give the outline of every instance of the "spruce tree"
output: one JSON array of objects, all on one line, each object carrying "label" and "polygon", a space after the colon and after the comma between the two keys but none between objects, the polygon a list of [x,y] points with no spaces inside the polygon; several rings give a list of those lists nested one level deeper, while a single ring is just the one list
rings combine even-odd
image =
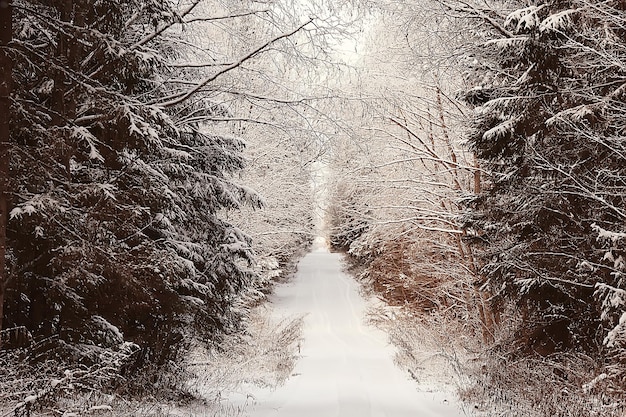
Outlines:
[{"label": "spruce tree", "polygon": [[193,1],[180,13],[171,3],[158,0],[58,0],[54,1],[22,0],[15,3],[15,39],[9,51],[14,62],[15,89],[12,97],[10,149],[10,217],[7,236],[9,280],[6,297],[4,327],[25,326],[37,340],[49,339],[64,359],[71,354],[87,363],[98,358],[78,346],[89,345],[116,349],[125,339],[139,345],[142,362],[164,363],[175,356],[191,332],[204,339],[237,325],[230,308],[235,296],[251,279],[249,237],[219,217],[219,212],[248,204],[259,207],[260,201],[251,191],[234,183],[231,176],[243,168],[243,142],[237,137],[214,134],[206,120],[227,110],[199,90],[187,95],[190,85],[207,76],[168,64],[182,52],[172,42],[179,32],[171,30],[200,2]]},{"label": "spruce tree", "polygon": [[515,334],[521,347],[546,353],[562,350],[581,349],[595,356],[601,354],[607,333],[616,324],[625,303],[619,299],[624,290],[622,253],[626,214],[626,151],[624,138],[624,90],[626,53],[623,22],[626,18],[623,2],[551,1],[522,6],[500,18],[496,9],[485,13],[471,11],[485,23],[482,33],[486,41],[474,54],[473,88],[466,92],[466,101],[476,106],[469,143],[489,173],[485,190],[470,201],[467,227],[482,248],[484,283],[521,311],[522,323]]}]

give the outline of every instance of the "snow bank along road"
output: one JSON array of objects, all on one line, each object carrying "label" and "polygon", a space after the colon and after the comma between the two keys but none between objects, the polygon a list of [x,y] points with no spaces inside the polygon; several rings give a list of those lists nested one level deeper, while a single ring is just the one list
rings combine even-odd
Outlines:
[{"label": "snow bank along road", "polygon": [[247,401],[247,414],[253,417],[453,417],[466,415],[450,393],[419,392],[416,385],[393,362],[393,348],[388,345],[387,338],[383,332],[364,324],[366,301],[359,295],[357,282],[342,272],[341,255],[329,253],[326,249],[318,249],[301,260],[295,280],[277,288],[273,300],[276,314],[282,316],[305,314],[301,357],[290,379],[282,386],[273,391],[246,387],[247,391],[240,393]]}]

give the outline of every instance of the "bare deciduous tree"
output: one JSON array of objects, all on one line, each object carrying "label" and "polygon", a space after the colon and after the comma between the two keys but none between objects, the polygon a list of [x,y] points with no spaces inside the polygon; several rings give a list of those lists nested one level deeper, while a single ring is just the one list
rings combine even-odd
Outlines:
[{"label": "bare deciduous tree", "polygon": [[[467,317],[476,317],[485,339],[491,339],[495,320],[487,301],[488,295],[481,293],[474,285],[480,271],[471,249],[466,245],[461,220],[462,208],[457,201],[481,188],[480,172],[471,153],[466,150],[461,140],[466,107],[455,99],[455,93],[463,84],[462,70],[457,66],[464,59],[459,51],[469,41],[459,37],[462,24],[446,14],[438,2],[427,4],[408,2],[378,2],[379,10],[369,23],[370,40],[360,64],[358,101],[344,109],[356,127],[354,135],[345,140],[335,159],[337,174],[331,217],[333,242],[370,265],[368,274],[402,303],[416,301],[429,309],[447,309],[454,306]],[[391,265],[400,266],[396,273],[384,271]],[[419,302],[421,292],[431,295]],[[432,288],[433,283],[441,285],[439,291]]]}]

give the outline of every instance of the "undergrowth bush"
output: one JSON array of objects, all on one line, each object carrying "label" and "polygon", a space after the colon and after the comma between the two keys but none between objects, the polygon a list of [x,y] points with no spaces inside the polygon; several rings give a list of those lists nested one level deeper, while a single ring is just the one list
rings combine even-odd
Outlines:
[{"label": "undergrowth bush", "polygon": [[464,345],[467,355],[462,367],[467,382],[460,391],[461,397],[471,404],[478,416],[535,417],[611,417],[624,416],[626,412],[625,398],[610,388],[615,381],[607,377],[605,363],[584,353],[573,350],[554,353],[557,341],[549,331],[536,331],[537,325],[529,329],[520,325],[521,321],[518,316],[523,313],[509,307],[500,311],[502,322],[495,328],[494,339],[491,343],[484,343],[480,340],[467,338]]},{"label": "undergrowth bush", "polygon": [[467,318],[474,306],[469,306],[467,298],[471,284],[471,277],[460,256],[455,242],[440,234],[436,236],[420,230],[407,231],[397,227],[383,227],[362,236],[351,244],[349,252],[351,263],[359,268],[358,278],[364,282],[366,289],[370,290],[393,306],[406,306],[414,311],[425,312],[444,311]]},{"label": "undergrowth bush", "polygon": [[[0,350],[0,416],[25,417],[60,415],[67,417],[84,415],[135,416],[143,417],[204,416],[229,417],[242,415],[244,410],[240,407],[223,402],[223,393],[234,390],[243,383],[272,388],[283,383],[290,376],[298,356],[302,322],[302,317],[293,317],[277,322],[268,317],[269,313],[264,304],[249,310],[245,326],[242,330],[223,337],[220,343],[208,344],[196,341],[194,350],[182,361],[158,366],[147,366],[129,371],[139,348],[127,343],[115,350],[88,346],[91,357],[99,359],[92,364],[67,363],[49,355],[54,349],[46,348],[47,356],[39,354],[40,343],[24,349]],[[48,345],[56,342],[48,341]]]},{"label": "undergrowth bush", "polygon": [[369,322],[382,329],[389,335],[390,342],[397,349],[395,361],[400,368],[407,371],[411,378],[427,390],[455,391],[459,388],[467,386],[468,382],[464,369],[468,354],[472,349],[466,344],[473,343],[471,338],[461,336],[468,331],[465,325],[439,314],[425,314],[412,312],[410,308],[402,307],[391,307],[384,305],[370,310],[368,316]]},{"label": "undergrowth bush", "polygon": [[[110,410],[136,400],[147,404],[151,402],[191,399],[186,389],[185,382],[189,375],[184,368],[177,366],[173,363],[156,368],[146,367],[129,372],[127,367],[134,362],[139,348],[131,343],[124,343],[115,350],[83,345],[81,352],[82,358],[89,357],[92,361],[69,362],[67,354],[82,348],[74,345],[67,345],[59,339],[43,341],[27,348],[0,351],[0,409],[4,410],[2,415],[26,416],[47,415],[81,415],[88,412]],[[42,348],[46,344],[43,355]],[[57,346],[52,350],[51,345]]]},{"label": "undergrowth bush", "polygon": [[497,410],[494,414],[510,417],[622,417],[626,411],[625,403],[607,395],[598,385],[598,375],[601,375],[601,366],[593,359],[583,354],[561,353],[545,357],[538,355],[524,356],[516,359],[490,354],[478,357],[472,364],[468,363],[467,374],[474,382],[462,391],[462,397],[475,405],[476,410]]},{"label": "undergrowth bush", "polygon": [[233,391],[245,383],[262,387],[274,388],[282,384],[289,378],[297,360],[303,322],[303,317],[290,317],[277,322],[269,316],[267,306],[261,305],[250,311],[244,331],[226,336],[219,345],[209,348],[203,345],[197,345],[187,360],[187,366],[193,376],[188,382],[189,390],[199,397],[210,400],[222,398],[224,392]]}]

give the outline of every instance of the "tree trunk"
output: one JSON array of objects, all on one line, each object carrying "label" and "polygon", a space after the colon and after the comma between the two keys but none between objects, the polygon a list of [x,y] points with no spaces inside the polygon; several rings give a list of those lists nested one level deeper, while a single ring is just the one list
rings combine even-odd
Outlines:
[{"label": "tree trunk", "polygon": [[[6,265],[6,231],[8,216],[9,153],[10,147],[9,141],[10,101],[10,96],[12,88],[12,60],[8,52],[8,45],[12,38],[12,9],[11,0],[0,0],[0,331],[3,327],[4,309],[3,311],[5,292],[9,278]],[[2,346],[2,341],[0,337],[0,349]]]},{"label": "tree trunk", "polygon": [[480,169],[479,171],[480,165],[477,157],[474,153],[474,169],[475,167],[474,174],[474,194],[478,195],[482,192],[481,175]]}]

